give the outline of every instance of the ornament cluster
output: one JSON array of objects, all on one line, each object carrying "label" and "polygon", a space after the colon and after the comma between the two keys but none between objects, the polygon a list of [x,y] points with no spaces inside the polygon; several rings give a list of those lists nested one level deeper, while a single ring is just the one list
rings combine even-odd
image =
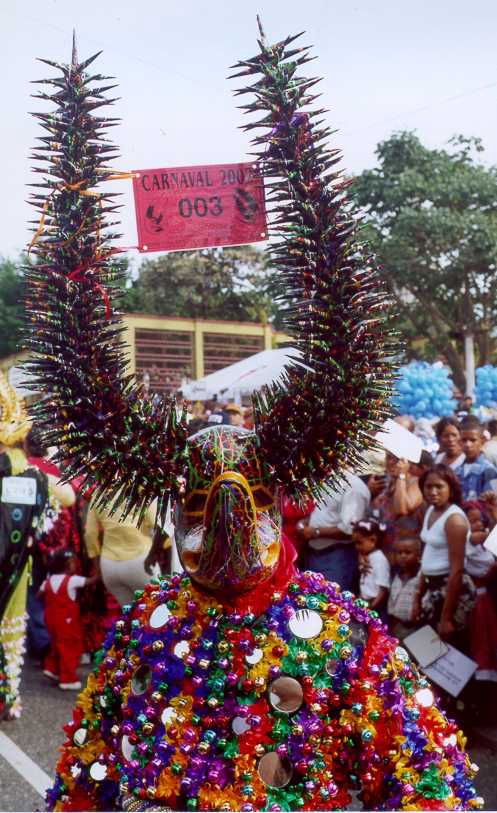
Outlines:
[{"label": "ornament cluster", "polygon": [[469,765],[461,732],[438,711],[431,687],[365,604],[314,573],[299,574],[285,591],[274,591],[269,609],[256,618],[249,606],[240,611],[198,591],[188,578],[178,575],[151,583],[123,613],[101,652],[101,662],[78,701],[53,788],[47,793],[50,810],[113,810],[133,799],[138,803],[183,810],[336,810],[348,806],[350,789],[359,789],[365,809],[471,809],[479,806],[472,780],[477,767]]}]

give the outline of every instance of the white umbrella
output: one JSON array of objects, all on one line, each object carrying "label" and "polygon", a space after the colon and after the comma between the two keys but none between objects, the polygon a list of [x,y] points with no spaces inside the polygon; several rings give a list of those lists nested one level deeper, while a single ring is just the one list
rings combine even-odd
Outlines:
[{"label": "white umbrella", "polygon": [[281,375],[286,365],[293,361],[302,365],[303,370],[307,368],[300,361],[301,353],[293,348],[279,348],[275,349],[262,351],[202,378],[182,386],[181,391],[188,400],[207,399],[216,395],[225,398],[232,398],[242,394],[250,393],[278,379]]}]

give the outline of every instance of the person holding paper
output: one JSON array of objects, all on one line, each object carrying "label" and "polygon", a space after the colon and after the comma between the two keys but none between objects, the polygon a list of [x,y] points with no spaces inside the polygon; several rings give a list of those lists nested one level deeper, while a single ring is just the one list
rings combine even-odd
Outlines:
[{"label": "person holding paper", "polygon": [[464,571],[466,545],[470,536],[470,527],[461,505],[462,501],[461,488],[458,478],[450,467],[444,464],[438,464],[424,474],[419,481],[428,506],[420,536],[425,545],[422,556],[420,585],[416,598],[414,616],[433,626],[444,640],[452,639],[465,628],[469,613],[474,606],[476,593],[472,580]]}]

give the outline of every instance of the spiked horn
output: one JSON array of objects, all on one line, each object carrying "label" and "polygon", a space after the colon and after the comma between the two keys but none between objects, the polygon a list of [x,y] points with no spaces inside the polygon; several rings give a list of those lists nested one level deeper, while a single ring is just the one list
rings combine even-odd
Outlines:
[{"label": "spiked horn", "polygon": [[347,184],[335,167],[340,155],[322,145],[329,132],[316,120],[325,111],[308,108],[314,97],[309,91],[318,80],[298,76],[298,69],[311,59],[308,47],[290,47],[296,36],[269,47],[260,22],[260,54],[236,64],[234,76],[254,76],[256,82],[235,92],[240,95],[250,93],[254,98],[241,107],[246,113],[259,115],[257,121],[246,124],[244,129],[259,128],[264,132],[253,139],[259,164],[264,175],[272,217],[272,235],[278,239],[269,248],[270,259],[277,272],[279,297],[286,314],[286,329],[293,337],[308,371],[296,363],[288,364],[282,382],[266,389],[254,398],[255,427],[260,443],[260,455],[267,465],[272,488],[282,485],[290,496],[300,497],[309,492],[318,498],[324,486],[332,488],[346,468],[359,466],[363,449],[374,443],[372,435],[389,414],[388,401],[394,371],[391,359],[398,348],[388,322],[390,306],[372,258],[357,240],[357,223],[351,218],[345,191]]},{"label": "spiked horn", "polygon": [[51,137],[43,139],[44,151],[36,156],[45,162],[45,193],[32,195],[33,203],[43,211],[31,249],[37,260],[26,268],[27,287],[25,345],[35,356],[27,366],[46,397],[37,404],[32,413],[41,426],[47,444],[59,447],[59,460],[67,461],[66,478],[83,475],[87,486],[96,486],[96,498],[117,505],[124,502],[124,511],[137,510],[142,512],[157,495],[164,511],[169,495],[177,493],[183,469],[186,438],[185,419],[178,419],[172,399],[155,405],[142,398],[132,378],[125,373],[126,361],[122,339],[123,328],[117,309],[122,271],[111,259],[115,251],[104,215],[118,208],[111,205],[114,194],[98,192],[98,185],[113,173],[106,167],[108,150],[114,150],[104,138],[104,125],[116,121],[94,117],[90,111],[103,99],[102,75],[90,76],[84,72],[95,56],[79,63],[74,38],[70,65],[43,60],[63,74],[55,80],[45,80],[56,92],[41,95],[53,103],[54,110],[41,118]]}]

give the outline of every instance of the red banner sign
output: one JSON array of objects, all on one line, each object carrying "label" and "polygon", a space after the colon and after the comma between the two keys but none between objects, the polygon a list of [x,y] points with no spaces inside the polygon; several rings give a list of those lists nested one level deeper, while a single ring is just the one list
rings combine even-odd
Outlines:
[{"label": "red banner sign", "polygon": [[246,244],[267,239],[267,232],[263,182],[256,164],[244,163],[143,170],[134,171],[133,183],[139,245],[140,252],[166,251]]}]

